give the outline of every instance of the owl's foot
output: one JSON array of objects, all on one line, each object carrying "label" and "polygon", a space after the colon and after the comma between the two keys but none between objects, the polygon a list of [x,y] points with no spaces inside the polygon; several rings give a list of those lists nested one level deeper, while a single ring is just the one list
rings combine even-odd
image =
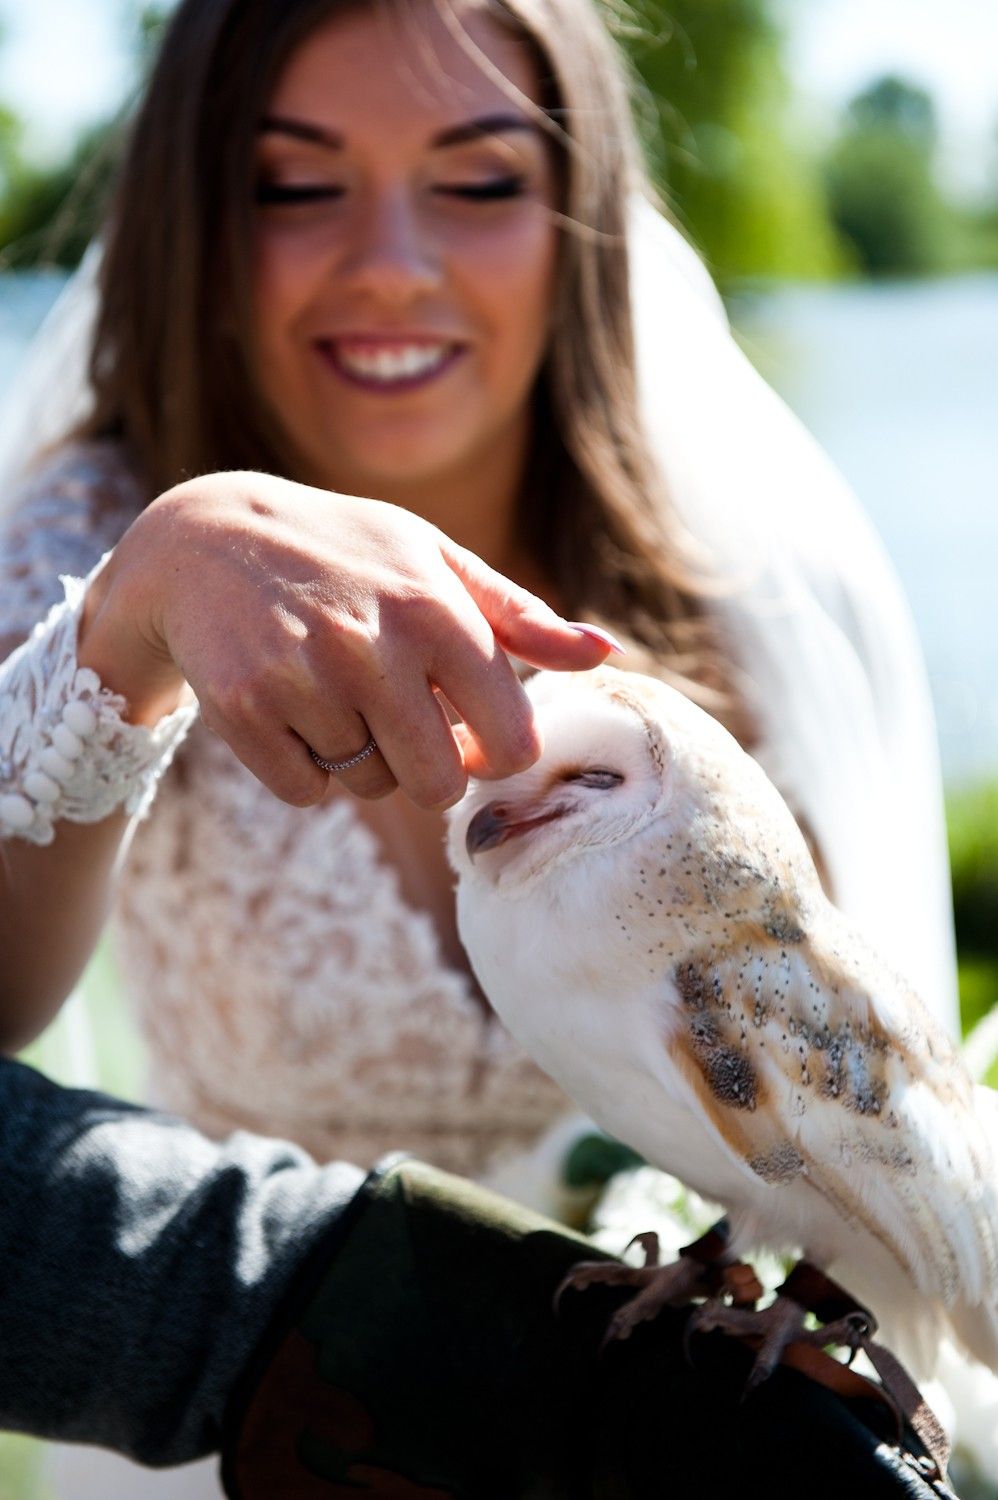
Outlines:
[{"label": "owl's foot", "polygon": [[709,1289],[705,1268],[688,1258],[682,1257],[667,1266],[647,1265],[638,1271],[639,1280],[632,1283],[640,1288],[632,1298],[618,1309],[609,1320],[601,1342],[601,1349],[605,1349],[609,1344],[626,1339],[638,1324],[653,1320],[663,1308],[684,1306],[694,1297],[706,1295]]},{"label": "owl's foot", "polygon": [[556,1310],[564,1291],[579,1290],[596,1284],[633,1286],[637,1289],[635,1295],[610,1318],[600,1348],[627,1338],[638,1324],[653,1320],[663,1308],[684,1306],[693,1298],[708,1297],[723,1289],[737,1306],[752,1306],[762,1294],[762,1288],[750,1266],[727,1259],[727,1223],[723,1220],[691,1246],[685,1247],[676,1263],[660,1266],[658,1236],[653,1232],[638,1235],[630,1242],[640,1244],[645,1254],[645,1266],[635,1267],[606,1262],[578,1264],[564,1279],[554,1295]]},{"label": "owl's foot", "polygon": [[[877,1324],[873,1315],[809,1263],[803,1261],[795,1267],[772,1304],[758,1311],[725,1304],[719,1297],[712,1298],[691,1315],[685,1333],[686,1348],[694,1332],[722,1331],[742,1340],[758,1351],[745,1388],[746,1396],[759,1387],[783,1360],[791,1346],[806,1346],[821,1351],[833,1345],[850,1349],[849,1364],[876,1332]],[[807,1311],[828,1320],[815,1330],[804,1327]]]},{"label": "owl's foot", "polygon": [[719,1331],[749,1343],[758,1351],[743,1394],[748,1395],[767,1379],[782,1359],[785,1349],[805,1336],[805,1309],[790,1298],[780,1296],[769,1306],[761,1310],[749,1309],[728,1305],[719,1297],[711,1298],[690,1315],[684,1333],[684,1343],[688,1358],[693,1334]]},{"label": "owl's foot", "polygon": [[[897,1441],[901,1441],[906,1420],[923,1444],[937,1478],[945,1479],[950,1440],[896,1356],[873,1340],[878,1324],[872,1313],[829,1276],[805,1260],[794,1266],[770,1307],[759,1310],[727,1304],[716,1294],[690,1314],[683,1337],[688,1358],[692,1334],[720,1330],[743,1341],[757,1353],[743,1392],[743,1399],[757,1389],[782,1362],[832,1391],[842,1399],[878,1400],[889,1410],[897,1426]],[[879,1376],[879,1384],[851,1369],[854,1355],[863,1349]],[[843,1364],[826,1352],[832,1346],[850,1350],[848,1362]],[[805,1328],[806,1313],[813,1313],[821,1326]]]},{"label": "owl's foot", "polygon": [[634,1237],[627,1248],[634,1244],[640,1244],[645,1256],[645,1264],[639,1268],[614,1261],[581,1262],[571,1268],[556,1290],[553,1301],[556,1312],[566,1291],[582,1291],[595,1285],[630,1286],[638,1289],[636,1300],[653,1287],[661,1287],[664,1294],[658,1305],[664,1305],[668,1298],[667,1289],[670,1284],[674,1289],[672,1294],[686,1301],[690,1293],[686,1289],[699,1281],[702,1268],[684,1263],[662,1267],[659,1262],[659,1243],[657,1233],[647,1232]]}]

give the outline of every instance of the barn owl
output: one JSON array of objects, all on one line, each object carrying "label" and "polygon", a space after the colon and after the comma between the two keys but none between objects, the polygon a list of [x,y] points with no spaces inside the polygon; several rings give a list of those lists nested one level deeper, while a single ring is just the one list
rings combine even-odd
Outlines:
[{"label": "barn owl", "polygon": [[978,1360],[998,1369],[998,1096],[973,1085],[957,1053],[915,995],[826,899],[801,832],[772,783],[720,725],[674,690],[652,679],[605,669],[583,675],[540,674],[530,686],[546,747],[536,765],[501,782],[474,782],[450,816],[449,854],[458,876],[459,931],[481,985],[509,1030],[571,1097],[608,1131],[727,1210],[736,1251],[798,1249],[864,1299],[897,1351],[922,1375],[930,1373],[940,1338],[947,1332]]}]

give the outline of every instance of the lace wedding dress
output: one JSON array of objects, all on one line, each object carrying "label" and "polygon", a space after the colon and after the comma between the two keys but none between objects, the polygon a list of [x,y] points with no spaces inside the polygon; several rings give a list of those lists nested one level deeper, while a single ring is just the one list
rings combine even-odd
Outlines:
[{"label": "lace wedding dress", "polygon": [[[305,811],[282,804],[243,767],[222,742],[196,722],[159,788],[154,816],[138,824],[116,903],[112,927],[123,976],[149,1050],[151,1098],[217,1137],[239,1127],[295,1140],[321,1160],[341,1156],[366,1167],[387,1150],[405,1148],[457,1173],[478,1174],[496,1154],[525,1147],[567,1106],[564,1096],[516,1045],[482,1003],[465,975],[444,966],[430,917],[405,905],[393,870],[346,797]],[[59,573],[83,577],[138,513],[143,499],[112,445],[67,448],[28,482],[6,525],[0,557],[0,640],[24,636],[60,594]]]},{"label": "lace wedding dress", "polygon": [[[278,802],[201,723],[195,723],[160,785],[153,815],[137,827],[111,923],[122,976],[149,1051],[149,1101],[183,1115],[214,1137],[241,1128],[295,1140],[321,1160],[340,1157],[366,1167],[388,1150],[404,1149],[450,1170],[473,1176],[527,1147],[570,1107],[563,1094],[525,1055],[481,1002],[466,975],[445,966],[430,917],[404,903],[395,874],[347,798],[303,811]],[[139,511],[144,500],[113,445],[66,448],[25,482],[0,533],[0,660],[62,596],[59,574],[84,577]],[[213,1462],[160,1477],[108,1455],[69,1450],[51,1466],[61,1500],[218,1496]],[[48,636],[49,658],[32,662],[34,679],[49,681],[64,672],[75,642],[63,628]]]}]

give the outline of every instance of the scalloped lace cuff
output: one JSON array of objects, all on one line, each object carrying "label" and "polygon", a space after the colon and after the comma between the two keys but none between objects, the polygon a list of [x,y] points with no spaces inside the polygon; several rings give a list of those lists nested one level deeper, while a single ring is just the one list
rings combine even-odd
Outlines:
[{"label": "scalloped lace cuff", "polygon": [[150,728],[125,722],[126,700],[102,686],[98,674],[77,664],[77,631],[87,586],[106,561],[104,557],[87,579],[61,578],[66,597],[0,667],[0,837],[18,837],[40,845],[52,843],[59,820],[96,824],[120,807],[141,818],[148,812],[159,780],[196,717],[197,705],[183,706]]}]

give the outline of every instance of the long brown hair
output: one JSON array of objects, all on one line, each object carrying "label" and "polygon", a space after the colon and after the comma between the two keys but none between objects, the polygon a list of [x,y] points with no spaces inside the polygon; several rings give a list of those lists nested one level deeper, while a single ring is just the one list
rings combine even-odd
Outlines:
[{"label": "long brown hair", "polygon": [[[198,473],[245,467],[296,476],[284,436],[257,392],[249,360],[249,290],[255,132],[276,78],[293,49],[331,13],[385,0],[183,0],[171,22],[131,133],[106,228],[100,311],[92,362],[95,407],[80,436],[119,439],[152,495]],[[590,0],[475,0],[535,48],[544,81],[544,118],[561,152],[563,197],[556,298],[551,341],[536,391],[533,453],[518,510],[521,534],[573,615],[599,618],[630,637],[642,665],[670,678],[724,720],[745,743],[751,740],[750,722],[711,617],[708,581],[689,559],[640,423],[630,307],[626,229],[628,198],[644,184],[621,57]],[[460,27],[460,0],[436,0],[452,24]]]}]

